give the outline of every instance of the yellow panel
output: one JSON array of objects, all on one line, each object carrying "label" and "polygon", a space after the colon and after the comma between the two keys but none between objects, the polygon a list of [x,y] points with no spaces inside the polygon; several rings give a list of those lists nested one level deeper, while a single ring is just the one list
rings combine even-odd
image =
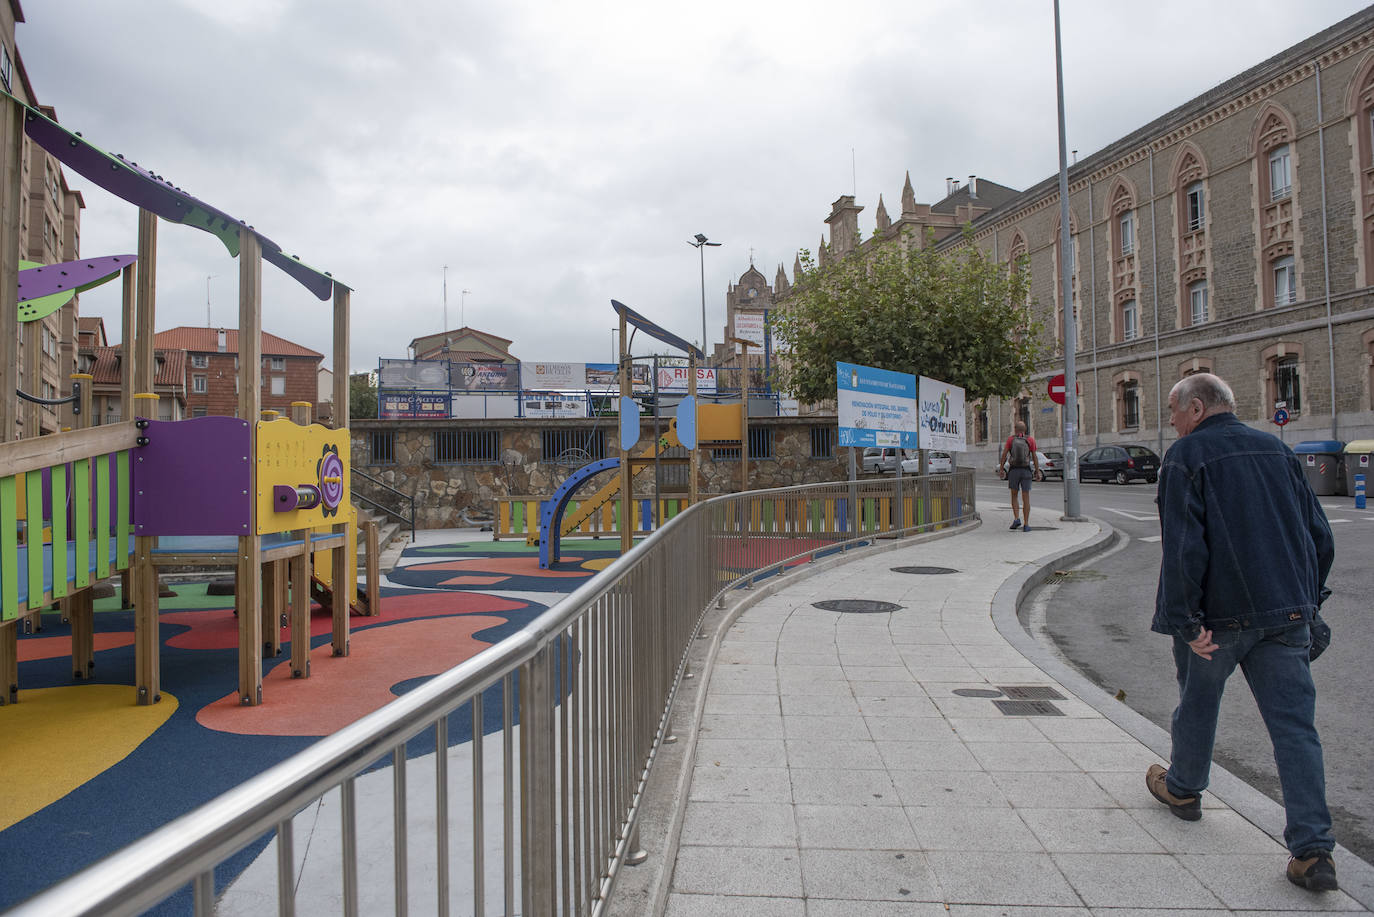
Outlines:
[{"label": "yellow panel", "polygon": [[[318,424],[303,426],[286,419],[258,422],[256,441],[256,530],[258,534],[274,533],[344,522],[346,507],[350,507],[350,435],[348,429],[331,429]],[[337,510],[327,510],[322,501],[312,508],[275,512],[273,490],[275,485],[322,487],[321,470],[326,454],[337,452],[342,472],[342,498]]]},{"label": "yellow panel", "polygon": [[738,404],[721,404],[699,403],[697,408],[698,442],[739,442],[742,424],[742,406]]}]

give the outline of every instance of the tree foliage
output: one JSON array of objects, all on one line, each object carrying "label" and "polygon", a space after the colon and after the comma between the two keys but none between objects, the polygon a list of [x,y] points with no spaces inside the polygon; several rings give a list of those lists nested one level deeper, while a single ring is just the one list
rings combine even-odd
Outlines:
[{"label": "tree foliage", "polygon": [[350,402],[350,419],[375,419],[378,415],[378,395],[377,388],[372,384],[368,373],[351,374],[349,380]]},{"label": "tree foliage", "polygon": [[924,247],[892,242],[819,266],[803,251],[801,272],[780,312],[776,328],[793,349],[780,368],[781,386],[805,403],[835,398],[837,360],[934,378],[963,387],[970,401],[992,396],[1014,397],[1045,351],[1037,322],[1032,321],[1028,304],[1029,270],[1023,263],[1011,270],[989,258],[966,237],[966,245],[947,253],[935,252],[931,236]]}]

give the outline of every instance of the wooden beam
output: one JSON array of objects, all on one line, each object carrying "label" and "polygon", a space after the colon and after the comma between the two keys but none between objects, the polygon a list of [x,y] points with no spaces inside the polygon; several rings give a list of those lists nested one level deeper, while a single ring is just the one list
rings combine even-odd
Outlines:
[{"label": "wooden beam", "polygon": [[120,419],[124,421],[133,421],[132,406],[132,398],[134,390],[133,368],[137,359],[133,350],[136,301],[136,274],[138,269],[136,263],[126,266],[122,271],[121,351],[120,370]]},{"label": "wooden beam", "polygon": [[350,357],[350,291],[345,287],[336,283],[334,287],[334,310],[333,351],[334,370],[333,383],[333,415],[332,424],[335,429],[348,427],[350,417],[349,361]]},{"label": "wooden beam", "polygon": [[310,568],[309,533],[307,530],[305,543],[299,553],[289,560],[290,592],[290,616],[291,672],[293,678],[308,678],[310,674],[311,631],[310,622],[311,607],[310,592]]},{"label": "wooden beam", "polygon": [[5,474],[13,474],[47,468],[79,459],[129,449],[135,446],[139,432],[132,421],[70,432],[59,438],[25,439],[0,445],[0,468],[5,469]]},{"label": "wooden beam", "polygon": [[141,705],[150,705],[160,701],[160,637],[158,624],[159,610],[158,576],[150,558],[154,538],[146,536],[135,537],[134,586],[135,628],[136,702]]},{"label": "wooden beam", "polygon": [[[18,316],[17,297],[20,226],[21,176],[23,149],[23,105],[7,95],[0,98],[0,173],[0,444],[17,439],[18,399],[15,393],[19,385],[18,366]],[[14,639],[12,632],[10,638],[0,635],[0,639]]]},{"label": "wooden beam", "polygon": [[[139,210],[137,265],[135,289],[135,310],[132,345],[128,340],[123,342],[124,358],[128,359],[132,348],[134,363],[132,369],[133,393],[155,393],[155,365],[154,348],[156,296],[157,218],[151,211]],[[130,420],[135,415],[128,414]]]},{"label": "wooden beam", "polygon": [[[256,455],[256,422],[260,414],[262,363],[261,330],[262,319],[261,296],[262,263],[260,243],[256,235],[246,227],[240,231],[239,278],[239,400],[237,416],[249,421],[250,439],[249,455]],[[259,611],[261,602],[261,539],[256,533],[256,500],[250,500],[249,535],[238,538],[237,582],[235,600],[239,631],[239,698],[241,705],[259,705],[262,701],[262,623]],[[256,468],[253,468],[250,493],[256,488]]]}]

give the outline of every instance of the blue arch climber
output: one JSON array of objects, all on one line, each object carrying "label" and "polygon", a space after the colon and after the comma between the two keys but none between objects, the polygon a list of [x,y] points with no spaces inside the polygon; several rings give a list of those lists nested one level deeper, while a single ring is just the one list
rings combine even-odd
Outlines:
[{"label": "blue arch climber", "polygon": [[596,461],[577,469],[557,489],[552,496],[540,502],[540,569],[547,569],[560,558],[562,521],[567,506],[575,492],[590,479],[605,471],[618,468],[620,464],[620,458],[609,458]]}]

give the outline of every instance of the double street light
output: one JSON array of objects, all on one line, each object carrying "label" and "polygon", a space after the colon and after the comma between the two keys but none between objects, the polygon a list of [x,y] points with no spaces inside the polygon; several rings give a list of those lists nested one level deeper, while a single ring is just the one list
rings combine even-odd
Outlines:
[{"label": "double street light", "polygon": [[715,242],[710,242],[704,234],[699,233],[694,236],[695,241],[690,240],[686,243],[698,249],[699,255],[701,278],[702,333],[701,348],[704,356],[707,350],[705,289],[704,284],[704,247],[719,247],[723,243]]}]

